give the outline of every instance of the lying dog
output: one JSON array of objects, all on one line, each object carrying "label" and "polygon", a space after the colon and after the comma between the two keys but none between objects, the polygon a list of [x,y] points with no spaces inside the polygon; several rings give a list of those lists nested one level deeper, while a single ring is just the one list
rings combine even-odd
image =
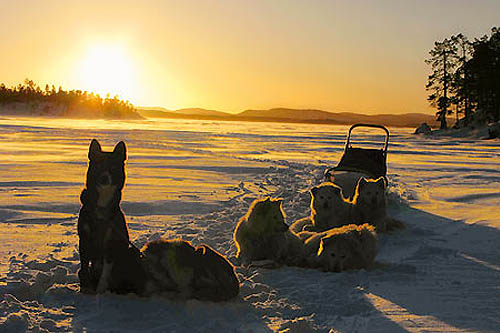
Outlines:
[{"label": "lying dog", "polygon": [[237,252],[236,256],[243,264],[247,264],[253,261],[265,260],[269,260],[279,263],[288,263],[292,264],[300,255],[302,245],[302,241],[298,238],[296,234],[288,230],[288,226],[285,222],[285,215],[281,207],[282,199],[273,199],[269,198],[255,200],[251,205],[246,215],[241,218],[236,227],[234,233],[234,241],[237,248]]},{"label": "lying dog", "polygon": [[350,204],[345,200],[344,200],[341,188],[337,185],[329,182],[326,182],[312,188],[310,192],[311,194],[311,202],[310,206],[311,212],[310,216],[299,220],[295,222],[290,226],[290,230],[296,233],[303,231],[312,231],[319,232],[344,225],[349,223],[350,215]]},{"label": "lying dog", "polygon": [[368,224],[364,224],[359,226],[351,224],[319,233],[305,231],[298,234],[300,238],[304,240],[304,261],[308,267],[321,268],[326,271],[340,272],[345,270],[366,268],[370,267],[373,263],[377,253],[377,239],[374,227]]},{"label": "lying dog", "polygon": [[196,248],[192,246],[190,242],[178,239],[174,240],[160,240],[147,243],[142,250],[145,269],[150,275],[145,287],[145,294],[156,294],[161,293],[184,299],[191,298],[213,301],[225,301],[237,296],[239,292],[239,282],[232,265],[227,259],[206,245],[202,245]]},{"label": "lying dog", "polygon": [[78,227],[80,262],[80,269],[78,273],[82,292],[100,293],[109,290],[120,293],[124,293],[137,290],[136,282],[145,277],[140,265],[123,262],[128,257],[138,255],[134,249],[129,246],[129,235],[124,215],[120,208],[121,192],[124,186],[125,174],[126,147],[123,141],[118,143],[112,152],[103,152],[98,141],[94,139],[90,145],[88,156],[89,160],[85,187],[81,194],[80,199],[82,204],[78,221]]}]

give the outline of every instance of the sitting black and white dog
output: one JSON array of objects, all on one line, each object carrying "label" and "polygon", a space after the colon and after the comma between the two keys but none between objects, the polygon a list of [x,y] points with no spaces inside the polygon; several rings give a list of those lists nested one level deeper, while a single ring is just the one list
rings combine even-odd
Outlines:
[{"label": "sitting black and white dog", "polygon": [[94,138],[89,149],[89,162],[85,187],[80,196],[82,205],[78,222],[79,247],[81,268],[78,273],[81,291],[88,293],[102,293],[108,290],[117,293],[134,293],[145,296],[156,294],[170,295],[176,298],[191,298],[214,301],[225,301],[237,296],[239,292],[239,282],[232,264],[223,256],[206,245],[194,247],[188,242],[180,239],[172,240],[160,240],[147,243],[140,252],[130,241],[127,226],[124,215],[120,208],[121,192],[124,186],[125,174],[126,147],[124,142],[119,142],[112,152],[103,152],[99,143]]},{"label": "sitting black and white dog", "polygon": [[112,152],[103,152],[98,141],[94,139],[91,143],[88,156],[89,160],[85,187],[81,194],[80,198],[82,205],[78,221],[79,249],[81,266],[78,274],[82,291],[90,293],[101,293],[107,290],[119,293],[135,292],[141,288],[141,280],[145,279],[145,274],[138,260],[130,260],[139,256],[138,251],[130,246],[128,230],[124,215],[120,208],[121,193],[125,182],[125,161],[127,157],[125,143],[122,141],[117,144]]}]

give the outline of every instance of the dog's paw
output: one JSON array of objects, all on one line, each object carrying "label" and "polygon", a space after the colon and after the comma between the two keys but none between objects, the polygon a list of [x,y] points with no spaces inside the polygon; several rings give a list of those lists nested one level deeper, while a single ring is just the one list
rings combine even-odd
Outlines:
[{"label": "dog's paw", "polygon": [[80,292],[88,294],[94,294],[96,286],[93,283],[90,274],[88,271],[89,270],[81,269],[78,271],[78,275],[80,283]]}]

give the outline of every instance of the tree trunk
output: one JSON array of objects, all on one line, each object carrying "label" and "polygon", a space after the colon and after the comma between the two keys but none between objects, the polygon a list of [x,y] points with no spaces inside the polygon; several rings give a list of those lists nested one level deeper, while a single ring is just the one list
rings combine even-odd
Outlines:
[{"label": "tree trunk", "polygon": [[447,129],[446,117],[447,111],[447,104],[448,102],[447,97],[448,81],[446,67],[447,62],[446,64],[447,59],[446,54],[446,49],[443,54],[444,58],[443,65],[443,76],[444,74],[443,81],[443,90],[444,100],[445,102],[443,108],[441,112],[441,119],[440,129]]},{"label": "tree trunk", "polygon": [[441,110],[440,117],[440,129],[447,129],[446,113],[446,109],[442,111]]}]

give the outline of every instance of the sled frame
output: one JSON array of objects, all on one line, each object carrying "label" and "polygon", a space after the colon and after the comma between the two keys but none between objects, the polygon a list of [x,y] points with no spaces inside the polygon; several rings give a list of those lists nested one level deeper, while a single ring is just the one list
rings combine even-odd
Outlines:
[{"label": "sled frame", "polygon": [[[369,177],[375,179],[381,177],[386,178],[387,170],[387,152],[390,134],[388,129],[384,125],[358,123],[351,126],[348,133],[343,155],[337,166],[329,168],[325,171],[325,179],[329,181],[334,172],[342,171],[363,173]],[[385,141],[382,149],[370,148],[362,148],[352,147],[351,136],[353,130],[360,127],[364,127],[380,129],[385,132]]]}]

